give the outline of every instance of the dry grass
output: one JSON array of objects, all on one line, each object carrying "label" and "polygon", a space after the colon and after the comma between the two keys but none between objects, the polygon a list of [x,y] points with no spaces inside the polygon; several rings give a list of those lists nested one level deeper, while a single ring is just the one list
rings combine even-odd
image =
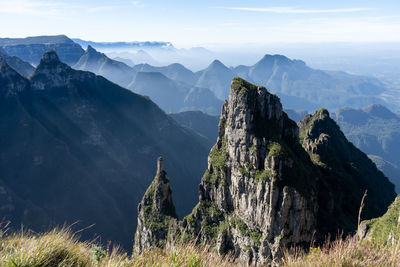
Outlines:
[{"label": "dry grass", "polygon": [[325,245],[320,248],[311,248],[308,253],[298,250],[294,250],[286,252],[282,264],[284,266],[375,266],[399,266],[400,262],[400,241],[393,245],[377,245],[368,240],[360,241],[355,235],[354,237],[349,237],[343,240],[341,239],[331,242],[326,242]]},{"label": "dry grass", "polygon": [[[163,249],[154,249],[145,252],[140,255],[131,257],[116,248],[110,250],[99,247],[90,242],[80,242],[68,229],[61,229],[42,234],[25,233],[13,234],[6,237],[0,236],[0,267],[53,267],[57,266],[68,267],[108,267],[173,266],[203,267],[208,266],[228,267],[238,266],[229,256],[221,257],[205,247],[198,247],[192,244],[182,246],[176,245]],[[355,237],[350,237],[344,240],[340,239],[332,242],[326,242],[321,248],[311,248],[308,253],[296,248],[286,252],[280,265],[284,266],[399,266],[400,260],[400,242],[390,243],[379,245],[370,241],[360,241]]]},{"label": "dry grass", "polygon": [[173,246],[163,250],[159,249],[154,249],[146,252],[138,256],[131,257],[116,248],[110,250],[101,248],[90,242],[81,242],[67,229],[54,230],[44,234],[22,233],[12,235],[2,238],[0,235],[0,266],[5,267],[52,267],[56,266],[69,267],[109,267],[152,266],[187,266],[191,267],[222,266],[236,266],[228,257],[221,257],[210,251],[206,248],[200,248],[190,244],[183,246]]}]

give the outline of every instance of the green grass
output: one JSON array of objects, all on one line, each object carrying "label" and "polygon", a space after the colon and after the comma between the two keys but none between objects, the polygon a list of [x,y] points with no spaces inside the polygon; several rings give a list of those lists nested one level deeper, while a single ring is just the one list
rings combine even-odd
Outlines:
[{"label": "green grass", "polygon": [[219,256],[208,247],[195,246],[192,242],[184,245],[179,245],[173,244],[169,247],[165,249],[156,248],[146,251],[139,255],[129,256],[117,248],[103,248],[91,242],[80,242],[76,236],[66,229],[60,230],[54,230],[43,234],[23,233],[14,234],[1,238],[0,255],[0,266],[5,267],[111,267],[130,267],[153,266],[201,267],[216,266],[238,266],[238,264],[233,262],[231,258]]},{"label": "green grass", "polygon": [[[400,240],[400,223],[399,219],[400,213],[400,196],[398,196],[394,202],[390,205],[387,212],[383,216],[379,218],[373,219],[369,221],[369,225],[371,229],[372,237],[371,235],[372,241],[376,244],[385,244],[394,240]],[[390,240],[389,238],[390,235]]]},{"label": "green grass", "polygon": [[257,170],[256,172],[255,179],[256,183],[260,182],[261,181],[267,181],[274,175],[270,170],[266,169],[264,170]]},{"label": "green grass", "polygon": [[261,243],[261,241],[262,233],[257,231],[253,231],[250,229],[248,227],[241,219],[237,218],[231,218],[229,222],[234,228],[238,229],[241,234],[241,235],[250,237],[255,244],[260,245]]},{"label": "green grass", "polygon": [[226,142],[225,137],[222,137],[221,143],[221,147],[218,149],[216,145],[212,148],[209,155],[211,164],[212,164],[213,168],[214,168],[225,171],[226,167],[225,165],[226,163]]},{"label": "green grass", "polygon": [[223,184],[226,182],[220,178],[226,171],[226,157],[227,159],[226,150],[226,142],[225,137],[222,137],[221,143],[221,147],[219,149],[216,144],[213,147],[210,152],[209,156],[211,165],[212,167],[212,171],[206,170],[206,171],[203,176],[203,180],[209,183],[214,184],[218,183]]}]

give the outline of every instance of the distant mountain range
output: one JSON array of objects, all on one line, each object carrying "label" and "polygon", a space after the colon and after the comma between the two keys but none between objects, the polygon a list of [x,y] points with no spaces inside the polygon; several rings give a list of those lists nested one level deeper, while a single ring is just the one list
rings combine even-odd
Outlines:
[{"label": "distant mountain range", "polygon": [[300,60],[291,60],[285,56],[277,55],[266,55],[258,62],[252,66],[240,66],[230,69],[225,66],[219,61],[214,61],[209,67],[197,73],[201,74],[198,84],[203,85],[210,89],[221,99],[225,99],[228,97],[229,77],[239,76],[255,83],[266,86],[272,92],[277,93],[280,97],[285,107],[289,109],[302,109],[311,111],[319,107],[325,107],[330,109],[334,109],[347,106],[359,107],[376,103],[385,103],[381,98],[381,94],[385,91],[385,85],[376,79],[372,78],[352,75],[342,72],[330,72],[312,69]]},{"label": "distant mountain range", "polygon": [[[270,91],[279,95],[284,106],[289,109],[312,111],[321,107],[326,107],[333,110],[339,108],[350,106],[357,108],[372,104],[385,104],[388,99],[384,100],[384,95],[387,89],[383,83],[374,78],[353,75],[342,72],[315,70],[309,67],[302,60],[291,60],[285,56],[277,55],[266,55],[258,62],[252,66],[238,66],[233,68],[229,68],[220,61],[215,59],[206,69],[194,73],[180,64],[173,64],[166,67],[156,67],[146,64],[142,64],[134,66],[135,70],[146,72],[161,72],[170,79],[180,81],[192,86],[210,89],[220,100],[227,99],[229,86],[232,79],[237,76],[244,78],[255,83],[265,85]],[[172,74],[168,72],[173,69]]]},{"label": "distant mountain range", "polygon": [[[233,77],[239,76],[257,84],[266,86],[270,91],[279,95],[283,104],[287,109],[312,111],[321,107],[325,107],[332,110],[349,106],[359,108],[372,104],[386,104],[390,106],[397,105],[393,99],[386,97],[389,89],[381,82],[374,78],[352,75],[344,72],[324,71],[310,68],[302,60],[293,60],[281,55],[266,55],[252,66],[242,65],[228,68],[220,60],[215,60],[206,68],[196,73],[179,64],[173,64],[163,67],[157,67],[146,64],[133,65],[141,62],[129,61],[123,57],[135,51],[139,61],[156,61],[163,62],[164,55],[169,55],[177,59],[183,57],[189,59],[192,51],[204,53],[203,59],[209,58],[210,52],[201,48],[182,50],[174,48],[172,44],[167,42],[126,42],[104,43],[70,39],[63,35],[58,36],[45,36],[31,37],[20,39],[0,38],[0,46],[10,56],[16,56],[30,64],[37,65],[42,54],[49,49],[54,49],[59,55],[62,61],[79,69],[90,70],[125,87],[132,83],[136,72],[159,72],[173,81],[185,83],[189,89],[200,88],[209,89],[215,96],[221,100],[227,99],[230,82]],[[110,58],[104,54],[88,56],[90,51],[84,52],[80,45],[91,48],[94,52],[96,47],[104,51],[111,47],[124,47],[128,50],[116,49],[110,52],[119,57],[126,63]],[[175,112],[195,108],[208,112],[216,107],[190,102],[195,103],[189,107],[185,104],[171,111]],[[146,47],[153,47],[155,52],[150,55]],[[191,60],[201,60],[194,56]],[[203,99],[207,98],[201,93]],[[209,100],[214,104],[213,98]],[[207,91],[207,95],[213,96]],[[186,95],[180,98],[186,99]]]},{"label": "distant mountain range", "polygon": [[211,89],[215,93],[217,97],[223,100],[228,99],[228,94],[229,90],[228,89],[232,80],[237,74],[230,69],[226,67],[223,63],[218,60],[214,60],[207,68],[203,70],[196,73],[198,77],[198,81],[196,83],[197,86],[206,87]]},{"label": "distant mountain range", "polygon": [[98,42],[88,41],[77,38],[73,38],[72,40],[86,49],[89,45],[97,49],[130,49],[135,48],[135,49],[139,48],[140,49],[144,48],[149,49],[153,48],[164,49],[170,49],[175,47],[169,42],[158,42],[152,41],[140,42],[134,41],[136,42]]},{"label": "distant mountain range", "polygon": [[131,67],[121,62],[111,59],[104,54],[97,51],[89,45],[86,51],[73,68],[93,72],[137,93],[148,96],[166,112],[177,112],[189,110],[198,110],[206,112],[210,114],[219,114],[222,101],[216,98],[214,94],[209,89],[197,87],[190,85],[195,79],[195,75],[183,66],[179,64],[174,64],[164,67],[154,67],[146,64],[138,65]]},{"label": "distant mountain range", "polygon": [[89,45],[85,52],[79,60],[73,67],[74,69],[89,71],[102,76],[113,82],[118,84],[121,86],[126,88],[130,83],[137,72],[125,63],[108,58],[105,54],[98,52],[93,48]]},{"label": "distant mountain range", "polygon": [[36,65],[38,64],[43,54],[50,49],[54,49],[59,55],[61,60],[67,64],[72,65],[76,63],[82,55],[83,55],[84,51],[80,45],[74,42],[65,35],[60,35],[56,36],[41,36],[22,38],[0,38],[0,47],[6,51],[8,55],[18,57],[23,60],[31,64]]},{"label": "distant mountain range", "polygon": [[0,220],[11,221],[11,227],[20,228],[21,224],[36,231],[47,230],[49,226],[78,223],[78,229],[94,225],[80,234],[88,240],[102,232],[102,241],[110,240],[120,242],[127,250],[131,248],[139,200],[153,176],[156,158],[161,155],[166,159],[165,163],[174,177],[172,183],[177,192],[176,199],[178,215],[188,213],[197,199],[197,186],[207,161],[208,144],[206,138],[185,127],[181,126],[147,98],[136,94],[90,72],[78,71],[61,62],[54,51],[46,52],[29,80],[19,74],[0,56]]},{"label": "distant mountain range", "polygon": [[128,88],[137,93],[148,96],[164,110],[170,113],[188,110],[199,110],[211,114],[219,114],[222,101],[216,98],[214,94],[208,89],[204,88],[192,87],[189,85],[169,79],[160,72],[138,72],[134,79]]},{"label": "distant mountain range", "polygon": [[367,153],[392,181],[396,186],[397,191],[400,192],[400,160],[399,156],[400,140],[400,117],[382,105],[372,105],[363,109],[348,108],[337,110],[334,117],[349,140],[364,152]]}]

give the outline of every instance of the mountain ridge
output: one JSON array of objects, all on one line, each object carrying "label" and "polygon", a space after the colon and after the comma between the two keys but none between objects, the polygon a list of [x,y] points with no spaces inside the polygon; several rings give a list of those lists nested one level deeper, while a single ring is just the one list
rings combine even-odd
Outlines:
[{"label": "mountain ridge", "polygon": [[125,249],[130,247],[135,226],[136,210],[140,195],[145,192],[146,181],[150,181],[150,175],[155,168],[151,163],[155,157],[161,154],[169,158],[166,167],[173,169],[175,188],[181,188],[183,192],[175,196],[179,213],[188,213],[195,200],[195,188],[206,160],[206,148],[203,138],[192,131],[179,125],[156,105],[147,98],[136,94],[92,73],[74,70],[61,62],[55,51],[48,51],[43,57],[35,72],[29,80],[16,73],[5,61],[0,59],[0,162],[0,184],[8,202],[0,204],[0,210],[6,211],[0,216],[7,221],[11,220],[10,228],[18,228],[21,223],[36,231],[42,231],[55,224],[80,222],[77,228],[94,224],[96,225],[82,233],[82,238],[86,240],[95,238],[97,233],[102,233],[104,239],[120,243]]},{"label": "mountain ridge", "polygon": [[[208,157],[208,166],[199,185],[199,201],[192,211],[179,222],[176,217],[169,217],[164,214],[157,203],[157,199],[170,199],[171,189],[159,191],[149,199],[147,193],[141,202],[148,206],[139,206],[138,225],[135,244],[136,254],[154,246],[163,248],[170,242],[187,242],[191,240],[213,247],[221,254],[231,253],[242,265],[253,265],[277,262],[282,258],[285,249],[295,246],[307,248],[313,242],[323,242],[328,235],[333,238],[343,230],[345,235],[353,233],[357,228],[358,207],[351,207],[353,203],[361,201],[363,190],[368,189],[370,198],[367,202],[362,218],[369,218],[382,215],[395,196],[394,187],[383,175],[366,155],[349,143],[334,121],[330,118],[327,110],[321,109],[313,115],[309,115],[298,125],[285,114],[278,97],[269,93],[263,86],[256,86],[240,78],[234,78],[231,84],[229,100],[224,103],[220,117],[218,138]],[[337,148],[330,158],[331,144],[342,143],[344,147]],[[343,168],[337,171],[333,168],[337,161]],[[158,210],[162,217],[150,216]],[[379,194],[386,194],[384,199],[379,199]],[[344,184],[340,179],[347,179]]]}]

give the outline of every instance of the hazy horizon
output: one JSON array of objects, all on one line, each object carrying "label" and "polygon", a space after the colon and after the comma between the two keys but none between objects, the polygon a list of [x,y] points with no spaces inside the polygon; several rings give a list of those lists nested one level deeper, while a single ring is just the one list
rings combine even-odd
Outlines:
[{"label": "hazy horizon", "polygon": [[0,21],[5,26],[1,33],[2,37],[23,37],[37,35],[48,35],[65,34],[71,37],[97,41],[170,41],[177,47],[186,47],[203,46],[208,48],[217,47],[235,47],[252,44],[265,45],[277,43],[318,43],[341,42],[400,42],[400,17],[398,13],[400,9],[395,0],[385,0],[378,3],[372,0],[362,1],[349,1],[340,0],[333,3],[322,3],[318,1],[294,1],[282,0],[266,3],[262,1],[230,1],[224,0],[217,3],[208,0],[194,3],[175,0],[166,2],[158,0],[128,1],[124,0],[112,1],[91,1],[39,0],[2,0],[0,4]]}]

